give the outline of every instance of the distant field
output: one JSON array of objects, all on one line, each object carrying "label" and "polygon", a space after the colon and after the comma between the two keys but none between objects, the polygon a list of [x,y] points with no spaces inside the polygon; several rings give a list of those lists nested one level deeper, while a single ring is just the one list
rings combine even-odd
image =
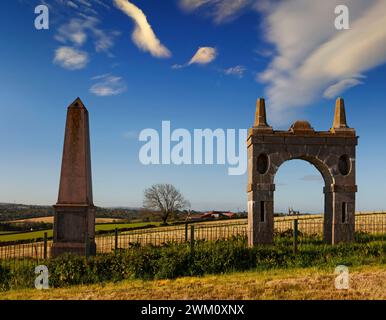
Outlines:
[{"label": "distant field", "polygon": [[[182,230],[183,226],[171,226],[161,227],[159,222],[138,222],[136,223],[115,223],[117,224],[112,223],[96,224],[96,231],[112,231],[116,229],[138,228],[142,228],[150,225],[154,225],[155,227],[148,230],[139,230],[138,232],[150,233],[155,232],[164,231],[169,229],[174,230],[178,228]],[[36,231],[19,233],[9,234],[4,234],[0,233],[0,242],[10,242],[15,241],[30,240],[44,237],[44,233],[47,232],[48,233],[48,237],[52,237],[54,231],[50,230],[44,230],[40,231]],[[201,222],[194,223],[196,224],[203,225],[219,223],[223,224],[230,223],[235,223],[246,224],[246,219],[232,219],[228,220],[213,221]]]},{"label": "distant field", "polygon": [[[22,219],[11,221],[11,223],[53,223],[53,216],[48,217],[32,218],[26,219]],[[96,222],[97,224],[110,223],[116,223],[123,222],[126,220],[122,219],[102,218],[96,218]]]},{"label": "distant field", "polygon": [[[54,231],[50,230],[41,230],[43,231],[38,231],[18,233],[11,234],[7,233],[0,233],[0,242],[6,242],[26,240],[32,239],[43,238],[46,231],[49,237],[52,237]],[[105,231],[118,229],[133,228],[139,228],[144,227],[148,225],[152,225],[159,226],[160,222],[142,222],[138,223],[116,224],[109,224],[105,223],[96,225],[96,231]]]},{"label": "distant field", "polygon": [[48,237],[52,237],[54,231],[50,230],[42,230],[44,231],[40,231],[28,232],[18,233],[4,234],[0,233],[0,242],[8,242],[26,240],[31,240],[35,239],[42,238],[44,237],[44,233],[47,232],[48,236]]},{"label": "distant field", "polygon": [[[151,241],[161,242],[182,239],[185,237],[184,225],[161,227],[159,222],[140,222],[138,223],[105,223],[96,225],[96,231],[113,231],[114,229],[141,228],[150,225],[157,226],[150,229],[124,232],[126,244],[132,242],[148,243]],[[193,223],[198,226],[195,231],[196,239],[209,239],[226,238],[232,235],[245,234],[247,225],[247,219],[230,219],[228,220],[223,220],[200,222]],[[323,228],[323,219],[322,215],[303,215],[299,216],[293,216],[275,217],[276,227],[278,231],[285,231],[292,228],[294,218],[299,220],[299,231],[308,234],[322,234]],[[367,213],[356,213],[356,230],[365,232],[376,233],[385,233],[386,227],[386,213],[380,212],[369,212]],[[0,234],[0,242],[5,242],[34,239],[44,237],[44,232],[47,232],[49,237],[52,237],[52,230],[40,231],[12,234]],[[201,229],[199,226],[204,226],[209,225],[214,226],[213,231]],[[104,241],[109,237],[114,237],[109,234],[99,240]],[[225,226],[228,224],[235,225],[230,228]],[[219,223],[219,228],[215,227]]]}]

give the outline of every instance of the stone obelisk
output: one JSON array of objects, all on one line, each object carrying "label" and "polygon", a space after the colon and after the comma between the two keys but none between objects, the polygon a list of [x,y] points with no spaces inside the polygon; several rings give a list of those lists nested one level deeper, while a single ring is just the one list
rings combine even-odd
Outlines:
[{"label": "stone obelisk", "polygon": [[92,255],[96,253],[95,234],[95,208],[93,204],[92,187],[89,122],[88,112],[81,100],[78,98],[68,107],[67,114],[61,172],[58,201],[54,207],[55,211],[54,222],[54,237],[52,251],[52,255],[56,256],[66,253],[81,255],[91,254]]}]

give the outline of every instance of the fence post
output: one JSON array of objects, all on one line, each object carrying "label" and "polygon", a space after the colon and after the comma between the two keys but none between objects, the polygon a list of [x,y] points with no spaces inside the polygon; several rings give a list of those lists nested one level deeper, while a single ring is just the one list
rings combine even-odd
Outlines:
[{"label": "fence post", "polygon": [[86,237],[85,242],[86,240],[85,247],[85,255],[87,261],[89,259],[90,251],[90,243],[89,238],[87,233]]},{"label": "fence post", "polygon": [[190,232],[190,242],[191,252],[193,252],[194,248],[194,225],[191,225]]},{"label": "fence post", "polygon": [[44,234],[44,242],[43,257],[45,261],[47,258],[48,252],[47,248],[48,250],[48,235],[46,231]]},{"label": "fence post", "polygon": [[118,251],[118,228],[115,228],[115,244],[114,249],[116,255]]},{"label": "fence post", "polygon": [[293,222],[293,253],[296,254],[298,249],[298,219],[294,219]]},{"label": "fence post", "polygon": [[40,259],[39,254],[38,245],[38,241],[39,240],[35,239],[35,243],[34,243],[33,247],[35,251],[35,255],[38,265],[39,263],[39,257]]},{"label": "fence post", "polygon": [[185,223],[185,242],[189,241],[188,240],[188,223]]}]

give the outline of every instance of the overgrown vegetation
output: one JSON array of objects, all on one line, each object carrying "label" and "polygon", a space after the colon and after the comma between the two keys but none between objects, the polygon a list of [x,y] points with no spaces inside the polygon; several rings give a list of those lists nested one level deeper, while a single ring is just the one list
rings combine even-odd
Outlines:
[{"label": "overgrown vegetation", "polygon": [[[237,237],[229,240],[207,241],[197,241],[192,251],[188,243],[184,244],[169,243],[161,247],[147,246],[143,248],[133,243],[132,248],[115,253],[100,255],[87,260],[83,257],[65,256],[39,263],[47,265],[50,273],[50,287],[62,287],[79,284],[88,284],[115,281],[126,279],[171,279],[184,276],[201,276],[207,274],[218,274],[236,271],[255,270],[265,270],[277,268],[302,268],[309,267],[330,268],[342,264],[348,266],[354,266],[370,264],[386,264],[386,243],[381,241],[347,244],[332,246],[321,244],[317,240],[301,245],[297,254],[293,253],[290,244],[291,239],[287,237],[278,237],[274,246],[260,246],[252,248],[247,247],[245,238]],[[0,267],[0,286],[2,290],[33,287],[35,278],[34,269],[34,263],[21,265],[15,264],[12,268],[6,267]]]}]

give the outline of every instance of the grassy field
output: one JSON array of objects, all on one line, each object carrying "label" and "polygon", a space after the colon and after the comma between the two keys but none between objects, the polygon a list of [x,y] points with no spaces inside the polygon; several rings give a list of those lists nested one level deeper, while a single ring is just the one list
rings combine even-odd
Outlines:
[{"label": "grassy field", "polygon": [[350,290],[336,290],[334,284],[335,277],[334,270],[322,270],[314,268],[284,270],[280,269],[265,271],[255,271],[198,277],[186,277],[173,280],[155,280],[151,281],[135,280],[129,280],[116,283],[108,283],[85,286],[75,286],[62,289],[51,289],[44,292],[30,289],[5,292],[0,294],[0,299],[65,299],[86,300],[95,299],[99,300],[140,299],[180,299],[189,300],[212,299],[240,299],[244,300],[271,299],[386,299],[386,267],[382,266],[363,266],[350,269]]},{"label": "grassy field", "polygon": [[[53,223],[54,221],[54,217],[52,216],[48,217],[44,217],[34,218],[22,219],[11,221],[9,222],[12,223]],[[126,220],[122,219],[102,218],[96,218],[96,222],[97,224],[108,223],[116,223],[123,222]]]},{"label": "grassy field", "polygon": [[[124,224],[120,223],[104,223],[96,225],[96,231],[112,231],[116,228],[120,229],[131,228],[141,228],[151,224],[157,227],[147,230],[139,230],[137,237],[145,236],[150,238],[150,233],[153,233],[153,237],[159,237],[163,240],[169,239],[170,240],[178,238],[179,239],[184,237],[183,226],[176,226],[160,227],[160,222],[140,222],[136,223],[128,223]],[[275,217],[275,222],[279,222],[275,225],[278,231],[284,231],[292,228],[292,222],[295,218],[299,220],[299,231],[308,234],[322,234],[323,228],[323,219],[322,215],[305,215],[301,216],[293,216]],[[356,213],[356,230],[359,231],[374,233],[385,233],[386,229],[386,214],[382,212],[374,213]],[[0,234],[0,242],[6,242],[24,240],[31,240],[44,237],[44,232],[47,232],[50,238],[52,235],[52,230],[41,231],[29,232],[14,234]],[[235,234],[242,232],[240,225],[247,225],[247,219],[231,219],[227,220],[200,222],[194,224],[202,226],[220,224],[224,226],[229,223],[238,225],[235,229]],[[200,237],[199,231],[196,236]],[[207,234],[202,236],[208,238]],[[135,236],[132,240],[136,240]]]},{"label": "grassy field", "polygon": [[30,240],[34,239],[43,238],[44,237],[44,233],[47,232],[48,236],[48,237],[52,237],[54,231],[50,230],[43,230],[41,231],[26,232],[18,233],[4,234],[0,234],[0,242],[7,242],[23,240]]},{"label": "grassy field", "polygon": [[138,223],[119,224],[97,224],[96,227],[96,231],[108,231],[115,230],[116,228],[120,229],[129,228],[140,228],[153,225],[158,227],[160,224],[160,222],[136,222]]},{"label": "grassy field", "polygon": [[[48,237],[52,237],[54,231],[50,230],[43,230],[41,231],[25,232],[21,233],[7,234],[0,233],[0,242],[6,242],[22,240],[27,240],[32,239],[43,238],[46,231],[48,233]],[[129,223],[123,224],[105,223],[96,225],[96,231],[104,231],[115,230],[116,228],[120,229],[131,228],[139,228],[144,227],[148,225],[152,225],[159,226],[160,222],[140,222],[138,223]]]},{"label": "grassy field", "polygon": [[[161,230],[172,229],[170,230],[180,229],[184,226],[172,226],[160,227],[161,222],[146,222],[124,223],[107,223],[109,222],[99,223],[97,222],[95,230],[98,231],[112,231],[116,229],[126,229],[128,228],[133,229],[137,228],[140,229],[147,226],[151,225],[156,227],[149,230],[147,230],[146,233],[150,232],[157,232]],[[32,240],[45,237],[44,236],[45,231],[48,233],[48,237],[52,237],[53,233],[52,229],[46,230],[27,232],[14,233],[10,234],[6,232],[4,233],[0,232],[0,242],[6,242],[26,240]],[[227,220],[212,221],[202,222],[196,222],[195,224],[203,225],[220,223],[222,224],[231,223],[244,224],[248,221],[245,219],[231,219]]]}]

